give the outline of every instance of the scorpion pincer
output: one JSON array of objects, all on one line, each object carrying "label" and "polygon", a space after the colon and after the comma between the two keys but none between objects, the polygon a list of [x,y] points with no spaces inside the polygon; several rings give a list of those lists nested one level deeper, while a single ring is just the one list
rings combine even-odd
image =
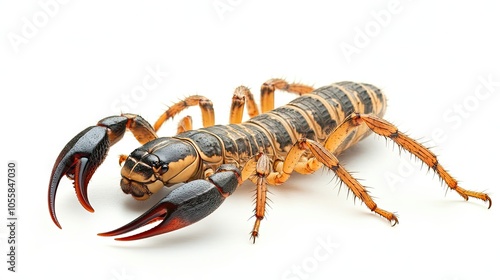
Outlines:
[{"label": "scorpion pincer", "polygon": [[[54,223],[61,228],[55,212],[55,199],[59,183],[64,175],[73,180],[78,200],[87,211],[94,212],[88,198],[87,189],[91,177],[104,160],[110,147],[121,139],[128,129],[142,145],[125,158],[120,158],[122,179],[120,184],[123,192],[139,200],[147,199],[163,187],[177,186],[149,210],[128,224],[115,230],[98,234],[102,236],[115,236],[125,234],[153,222],[159,222],[156,226],[131,236],[118,238],[116,240],[135,240],[173,231],[197,222],[212,213],[246,179],[254,182],[256,195],[254,215],[256,221],[250,235],[255,243],[267,206],[267,185],[279,185],[287,181],[293,172],[311,174],[323,166],[331,170],[368,209],[388,220],[393,226],[399,222],[395,214],[378,207],[366,190],[338,161],[337,156],[372,132],[387,138],[417,157],[438,175],[450,189],[456,192],[466,200],[472,197],[488,202],[490,208],[492,202],[488,194],[464,189],[457,182],[443,167],[431,151],[413,139],[402,133],[393,125],[382,118],[386,108],[386,98],[379,89],[369,84],[342,82],[315,89],[306,85],[287,82],[281,79],[271,79],[261,86],[261,114],[249,89],[243,86],[237,88],[233,95],[229,125],[214,125],[214,113],[211,100],[199,95],[193,95],[171,106],[153,126],[137,114],[129,114],[107,117],[76,135],[62,150],[56,160],[50,177],[48,195],[49,212]],[[190,117],[181,118],[177,135],[172,137],[158,137],[157,132],[163,123],[190,106],[200,106],[204,128],[193,130]],[[302,95],[285,106],[274,109],[274,93],[276,89]],[[242,123],[244,104],[251,119]]]}]

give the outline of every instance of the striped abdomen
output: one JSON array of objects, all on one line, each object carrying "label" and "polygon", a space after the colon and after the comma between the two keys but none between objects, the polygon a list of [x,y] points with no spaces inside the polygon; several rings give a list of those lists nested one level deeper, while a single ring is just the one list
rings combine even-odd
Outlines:
[{"label": "striped abdomen", "polygon": [[[299,138],[304,137],[315,140],[322,143],[333,130],[348,116],[354,112],[363,113],[373,113],[381,117],[385,112],[386,100],[380,89],[368,84],[361,84],[350,82],[341,82],[316,89],[312,93],[299,97],[288,104],[257,116],[242,124],[220,125],[187,132],[179,135],[177,137],[192,139],[204,155],[204,159],[214,163],[234,163],[242,166],[261,149],[270,156],[271,160],[284,159],[288,151]],[[349,134],[343,144],[335,153],[339,153],[351,146],[367,135],[368,129],[363,125]]]}]

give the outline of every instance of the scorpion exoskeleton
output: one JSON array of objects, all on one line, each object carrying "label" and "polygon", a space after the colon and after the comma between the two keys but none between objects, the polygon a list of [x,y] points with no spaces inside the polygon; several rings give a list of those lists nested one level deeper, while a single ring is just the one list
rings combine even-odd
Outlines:
[{"label": "scorpion exoskeleton", "polygon": [[[125,226],[99,235],[104,236],[114,236],[124,234],[152,222],[161,221],[156,226],[140,233],[116,240],[136,240],[172,231],[199,221],[214,211],[243,181],[250,179],[256,186],[255,221],[251,234],[254,243],[259,233],[260,223],[264,217],[267,200],[267,185],[280,185],[288,180],[293,171],[304,174],[311,174],[323,166],[331,170],[369,209],[385,218],[394,226],[399,221],[394,213],[379,208],[362,185],[338,162],[337,155],[352,146],[372,132],[392,140],[403,149],[408,151],[434,171],[450,189],[455,191],[467,201],[470,196],[487,202],[490,209],[492,201],[486,193],[467,190],[459,186],[456,181],[443,167],[431,151],[382,118],[386,108],[386,98],[378,88],[369,84],[349,82],[340,82],[316,89],[300,83],[289,83],[282,79],[271,79],[261,86],[261,114],[248,87],[240,86],[235,90],[232,102],[229,125],[214,125],[215,118],[212,102],[203,96],[193,95],[169,107],[153,126],[138,115],[129,114],[107,117],[76,135],[63,149],[55,162],[50,179],[48,197],[49,210],[54,223],[60,227],[55,211],[56,192],[62,176],[66,175],[73,180],[79,202],[89,211],[94,211],[88,200],[87,187],[90,179],[98,167],[105,159],[108,149],[122,138],[126,130],[130,131],[143,146],[136,149],[128,156],[120,157],[122,191],[139,200],[147,199],[161,188],[181,184],[145,213]],[[204,128],[193,130],[190,116],[182,118],[178,127],[178,135],[171,137],[158,137],[156,133],[162,124],[189,106],[200,106]],[[274,93],[276,89],[302,95],[286,105],[274,109]],[[250,120],[242,123],[245,103]]]}]

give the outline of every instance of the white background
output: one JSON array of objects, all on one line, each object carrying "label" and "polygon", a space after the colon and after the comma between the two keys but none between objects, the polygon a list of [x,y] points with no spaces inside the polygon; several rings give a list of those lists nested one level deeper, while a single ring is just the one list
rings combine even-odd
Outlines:
[{"label": "white background", "polygon": [[[346,279],[429,279],[454,280],[498,278],[499,243],[498,170],[497,111],[500,104],[499,33],[499,6],[492,1],[477,1],[466,4],[449,1],[268,1],[264,4],[241,0],[213,0],[168,4],[164,1],[42,1],[3,1],[0,5],[0,91],[2,95],[2,176],[6,176],[8,159],[18,162],[18,274],[7,273],[7,262],[2,261],[1,270],[9,279],[65,276],[74,279],[133,280],[156,276],[168,279]],[[273,76],[320,86],[336,81],[349,80],[372,83],[385,91],[389,99],[387,118],[409,134],[433,146],[443,165],[461,181],[462,187],[489,192],[493,200],[492,209],[476,199],[465,203],[456,193],[448,191],[433,174],[381,138],[373,135],[342,156],[341,161],[371,188],[371,193],[382,208],[399,213],[400,224],[393,227],[350,196],[329,173],[320,171],[311,176],[295,176],[283,186],[272,188],[272,207],[261,227],[261,236],[254,245],[248,240],[253,221],[252,185],[246,183],[215,212],[203,221],[184,229],[147,240],[122,243],[95,235],[127,223],[149,208],[160,196],[147,203],[137,203],[120,191],[117,155],[131,152],[137,145],[131,135],[111,149],[108,159],[91,180],[88,197],[97,212],[90,214],[80,207],[69,180],[62,179],[58,194],[56,208],[63,230],[59,230],[51,221],[47,208],[47,187],[53,163],[63,146],[78,132],[102,118],[127,109],[153,122],[171,103],[191,94],[202,94],[214,100],[217,123],[226,123],[233,89],[242,84],[250,87],[257,96],[261,83]],[[156,84],[143,92],[138,91],[151,71],[160,71]],[[2,259],[6,259],[8,231],[6,226],[0,226],[0,235]],[[0,208],[6,217],[7,190],[4,184]],[[294,96],[279,92],[276,104],[283,104]],[[161,129],[161,135],[174,134],[173,123]],[[199,109],[193,108],[187,111],[199,123]],[[488,92],[482,80],[492,81]]]}]

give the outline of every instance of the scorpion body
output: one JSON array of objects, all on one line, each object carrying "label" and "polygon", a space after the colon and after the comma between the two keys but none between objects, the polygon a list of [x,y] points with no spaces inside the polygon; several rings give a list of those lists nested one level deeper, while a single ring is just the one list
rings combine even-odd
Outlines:
[{"label": "scorpion body", "polygon": [[[369,84],[359,84],[351,82],[342,82],[316,89],[312,93],[299,97],[288,104],[257,116],[241,124],[219,125],[184,132],[173,138],[189,140],[196,148],[204,163],[212,166],[214,170],[221,164],[233,164],[241,168],[251,159],[263,151],[272,161],[282,162],[294,144],[301,138],[314,139],[320,143],[324,143],[330,133],[343,121],[354,112],[362,112],[366,114],[374,114],[382,118],[385,111],[386,103],[385,97],[379,89]],[[339,153],[353,145],[367,135],[368,128],[363,126],[350,132],[341,146],[335,153]],[[192,179],[202,179],[202,169],[198,171]]]},{"label": "scorpion body", "polygon": [[[263,113],[259,114],[250,91],[245,87],[238,87],[234,94],[229,125],[213,125],[213,112],[212,103],[202,96],[192,96],[170,107],[159,119],[153,127],[138,115],[130,114],[105,118],[96,125],[83,131],[69,142],[56,160],[49,185],[49,208],[53,221],[60,227],[55,215],[54,204],[57,187],[63,174],[75,180],[77,195],[82,205],[89,211],[93,211],[86,194],[88,181],[97,167],[101,164],[109,147],[119,140],[128,128],[143,145],[128,156],[120,159],[123,164],[121,186],[123,191],[139,200],[146,199],[163,187],[183,183],[147,212],[123,227],[100,235],[113,236],[129,232],[148,223],[159,220],[160,224],[145,232],[117,239],[122,240],[135,240],[175,230],[193,223],[210,214],[232,193],[241,182],[250,179],[256,186],[255,224],[251,234],[254,242],[259,232],[260,222],[264,217],[267,200],[267,185],[278,185],[285,182],[293,171],[309,175],[324,166],[332,170],[369,209],[385,218],[395,225],[399,222],[395,215],[378,207],[364,187],[347,172],[337,160],[336,155],[349,148],[372,132],[388,138],[417,157],[435,171],[451,189],[456,191],[464,198],[474,197],[492,203],[487,194],[467,190],[458,186],[457,182],[439,163],[436,156],[426,148],[400,131],[382,118],[386,109],[386,99],[381,90],[372,85],[352,82],[340,82],[316,89],[300,84],[290,84],[280,79],[271,79],[261,87],[261,106]],[[156,134],[162,123],[189,106],[199,105],[202,111],[204,127],[193,131],[189,117],[182,119],[176,136],[159,138]],[[275,88],[302,95],[286,105],[272,109]],[[251,119],[242,123],[242,105],[246,102]]]}]

